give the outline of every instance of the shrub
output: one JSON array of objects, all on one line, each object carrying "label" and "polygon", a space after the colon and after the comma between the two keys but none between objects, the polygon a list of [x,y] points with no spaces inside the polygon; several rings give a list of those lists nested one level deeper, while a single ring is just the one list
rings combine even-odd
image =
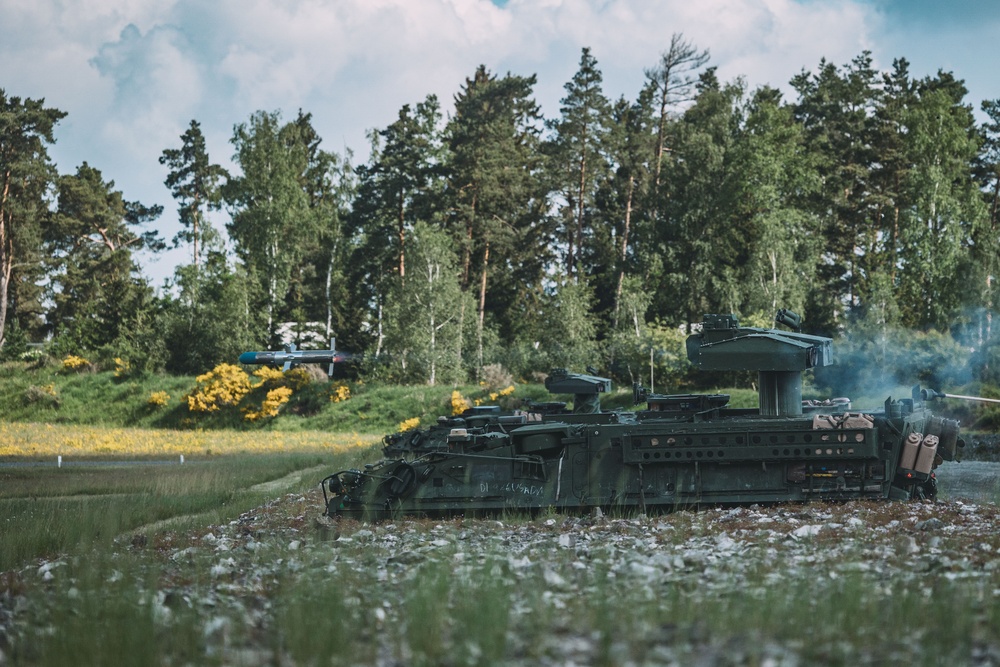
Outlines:
[{"label": "shrub", "polygon": [[279,369],[266,366],[262,366],[253,372],[253,375],[261,380],[259,384],[254,386],[261,386],[269,383],[273,385],[282,384],[286,375]]},{"label": "shrub", "polygon": [[169,402],[170,398],[169,394],[165,391],[153,391],[147,399],[147,405],[153,407],[161,407],[165,405]]},{"label": "shrub", "polygon": [[91,370],[92,367],[91,362],[84,358],[73,354],[66,356],[62,361],[62,370],[69,372],[81,372]]},{"label": "shrub", "polygon": [[117,378],[122,378],[128,376],[131,371],[131,366],[130,362],[119,357],[115,357],[114,362],[115,366],[114,375]]},{"label": "shrub", "polygon": [[59,407],[60,401],[57,390],[53,384],[42,385],[44,386],[31,385],[25,390],[24,399],[26,404],[37,404],[42,406],[55,408]]},{"label": "shrub", "polygon": [[348,400],[351,396],[350,388],[346,385],[342,384],[332,385],[330,392],[330,403],[336,403]]},{"label": "shrub", "polygon": [[398,428],[398,432],[402,433],[419,427],[420,423],[420,417],[412,417],[414,418],[407,419],[399,423]]},{"label": "shrub", "polygon": [[224,406],[233,406],[239,403],[252,389],[249,377],[244,371],[237,366],[223,363],[218,365],[211,371],[196,378],[197,387],[187,397],[188,409],[192,412],[215,412]]},{"label": "shrub", "polygon": [[452,412],[452,415],[460,415],[466,410],[471,408],[472,404],[469,400],[462,396],[458,390],[454,390],[451,395],[450,404]]},{"label": "shrub", "polygon": [[484,365],[480,374],[482,386],[490,390],[495,391],[513,384],[513,379],[511,374],[499,363]]},{"label": "shrub", "polygon": [[283,386],[269,390],[261,406],[260,410],[246,409],[244,412],[244,419],[253,422],[262,419],[275,417],[279,412],[281,407],[288,402],[293,392],[291,388]]},{"label": "shrub", "polygon": [[306,369],[300,366],[284,372],[284,383],[295,392],[297,392],[311,384],[313,380],[312,374]]}]

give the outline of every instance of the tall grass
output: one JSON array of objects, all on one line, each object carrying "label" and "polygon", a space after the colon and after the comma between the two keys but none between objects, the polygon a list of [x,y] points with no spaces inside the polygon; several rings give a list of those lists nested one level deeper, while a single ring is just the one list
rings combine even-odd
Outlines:
[{"label": "tall grass", "polygon": [[[275,497],[276,491],[255,490],[254,485],[277,479],[296,471],[326,465],[332,467],[347,461],[354,462],[365,454],[355,453],[340,458],[313,454],[222,457],[211,461],[172,466],[149,466],[94,468],[0,468],[0,532],[4,537],[0,551],[0,571],[15,567],[33,557],[50,557],[79,547],[108,548],[116,537],[149,524],[194,515],[192,521],[202,525],[226,521]],[[315,475],[284,491],[303,490],[315,486],[324,473],[318,470]]]},{"label": "tall grass", "polygon": [[[558,559],[521,576],[510,572],[504,552],[482,553],[475,563],[455,567],[455,552],[446,549],[440,558],[400,568],[387,579],[375,576],[377,567],[358,566],[364,559],[360,547],[335,559],[322,550],[296,556],[297,567],[284,567],[254,587],[259,599],[227,600],[224,585],[194,574],[184,597],[176,596],[160,564],[133,556],[72,559],[56,577],[74,584],[48,590],[50,604],[34,608],[32,642],[16,645],[15,664],[333,664],[483,665],[586,662],[592,664],[901,664],[912,665],[973,664],[975,650],[1000,636],[1000,617],[988,581],[951,580],[940,573],[914,578],[859,573],[785,572],[790,563],[780,558],[762,565],[761,571],[719,587],[697,575],[686,581],[654,582],[617,574],[611,564],[581,569]],[[277,551],[259,554],[258,566],[276,560]]]}]

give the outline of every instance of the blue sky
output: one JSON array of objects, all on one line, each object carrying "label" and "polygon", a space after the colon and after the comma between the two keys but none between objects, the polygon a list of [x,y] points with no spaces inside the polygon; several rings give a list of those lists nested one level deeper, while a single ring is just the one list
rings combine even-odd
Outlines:
[{"label": "blue sky", "polygon": [[[392,123],[400,107],[437,93],[446,109],[465,78],[482,62],[495,73],[537,74],[536,96],[547,116],[555,116],[565,83],[575,72],[582,46],[590,46],[603,72],[606,95],[634,98],[642,84],[643,68],[653,65],[675,31],[709,51],[723,81],[743,75],[751,87],[767,83],[788,91],[787,80],[803,69],[813,70],[822,58],[842,65],[867,48],[880,69],[888,69],[895,57],[906,57],[916,78],[947,69],[966,81],[970,104],[1000,97],[996,63],[1000,54],[1000,0],[527,0],[46,0],[0,0],[0,61],[4,64],[0,84],[9,95],[38,98],[70,114],[59,126],[52,153],[61,172],[72,172],[84,159],[115,181],[127,198],[166,206],[158,225],[168,239],[177,231],[176,215],[157,159],[164,148],[175,147],[191,118],[201,121],[213,160],[229,166],[232,128],[258,109],[279,110],[290,120],[299,108],[312,113],[327,150],[351,148],[361,159],[367,153],[365,131]],[[142,260],[147,274],[159,284],[187,254],[182,249]]]}]

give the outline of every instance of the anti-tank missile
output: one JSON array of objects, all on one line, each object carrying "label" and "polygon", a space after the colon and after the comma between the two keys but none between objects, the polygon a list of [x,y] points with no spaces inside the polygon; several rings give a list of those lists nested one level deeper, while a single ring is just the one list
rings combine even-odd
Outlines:
[{"label": "anti-tank missile", "polygon": [[250,351],[242,353],[239,358],[239,363],[249,365],[258,365],[281,366],[284,372],[301,364],[321,364],[326,363],[330,364],[329,373],[332,374],[334,363],[345,360],[350,356],[346,353],[337,351],[332,340],[330,350],[297,350],[294,344],[286,346],[283,351]]}]

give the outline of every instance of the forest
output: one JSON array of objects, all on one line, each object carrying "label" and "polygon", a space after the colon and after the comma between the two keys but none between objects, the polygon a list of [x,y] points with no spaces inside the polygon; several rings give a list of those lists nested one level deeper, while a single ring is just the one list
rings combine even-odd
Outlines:
[{"label": "forest", "polygon": [[[354,355],[342,371],[362,380],[432,385],[476,381],[486,366],[498,365],[522,380],[555,367],[594,368],[621,381],[651,380],[659,389],[689,382],[682,340],[705,313],[736,313],[743,323],[768,327],[778,307],[801,313],[807,332],[838,337],[847,355],[863,354],[866,377],[958,384],[976,379],[997,384],[997,337],[992,325],[1000,247],[1000,99],[970,102],[962,80],[949,71],[914,79],[904,58],[880,72],[867,51],[842,66],[824,60],[790,78],[793,100],[771,85],[750,89],[742,79],[721,82],[707,52],[675,34],[634,98],[604,96],[600,64],[586,47],[554,118],[544,118],[533,96],[536,76],[498,74],[480,65],[460,86],[447,113],[434,95],[404,106],[390,125],[370,130],[369,158],[362,164],[323,147],[309,112],[258,111],[233,126],[231,173],[212,161],[198,120],[156,159],[170,171],[164,185],[177,203],[182,232],[166,240],[155,229],[163,207],[129,200],[108,175],[83,162],[73,173],[58,173],[47,153],[65,112],[0,91],[0,359],[80,354],[139,373],[198,374],[247,350],[271,348],[292,340],[307,348],[335,344]],[[164,250],[171,243],[191,250],[165,289],[155,290],[137,265],[137,250]],[[225,235],[210,220],[225,216]]]}]

